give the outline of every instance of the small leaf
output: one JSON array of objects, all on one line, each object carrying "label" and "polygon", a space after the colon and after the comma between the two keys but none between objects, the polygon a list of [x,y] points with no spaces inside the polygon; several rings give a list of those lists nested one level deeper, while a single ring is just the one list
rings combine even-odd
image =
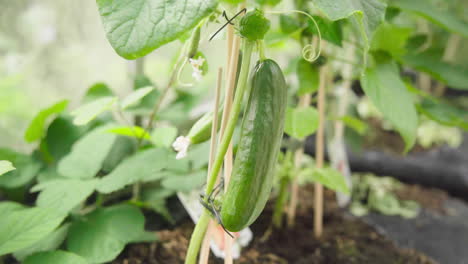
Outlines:
[{"label": "small leaf", "polygon": [[141,127],[137,126],[130,127],[126,126],[121,126],[123,127],[116,127],[108,129],[107,132],[109,132],[115,134],[120,135],[137,138],[138,139],[142,138],[143,139],[149,140],[152,138],[151,137],[145,129]]},{"label": "small leaf", "polygon": [[87,199],[94,191],[98,181],[95,179],[91,180],[65,179],[59,179],[45,182],[35,186],[32,188],[32,192],[41,191],[36,201],[36,206],[44,208],[52,208],[63,213],[68,213],[79,204]]},{"label": "small leaf", "polygon": [[117,99],[116,97],[105,97],[92,101],[84,105],[83,105],[71,112],[71,115],[75,117],[73,123],[76,125],[84,125],[88,123],[94,119],[100,114],[112,108]]},{"label": "small leaf", "polygon": [[464,110],[455,107],[445,103],[438,101],[434,99],[429,99],[425,98],[418,106],[418,110],[431,119],[441,124],[449,126],[457,126],[463,128],[464,130],[468,130],[468,113]]},{"label": "small leaf", "polygon": [[10,161],[4,160],[0,160],[0,176],[1,176],[6,173],[10,171],[15,170],[15,168]]},{"label": "small leaf", "polygon": [[137,145],[137,141],[133,138],[122,136],[118,136],[114,142],[114,143],[106,158],[103,162],[102,169],[103,172],[108,173],[114,169],[126,158],[135,153],[138,147]]},{"label": "small leaf", "polygon": [[280,27],[282,32],[286,34],[291,34],[297,31],[301,28],[300,23],[295,17],[288,15],[281,14],[279,19],[280,23]]},{"label": "small leaf", "polygon": [[389,1],[389,5],[400,8],[400,9],[413,12],[425,18],[433,23],[438,25],[452,32],[460,34],[468,38],[468,24],[462,20],[457,18],[455,14],[445,11],[440,8],[433,5],[430,1],[422,0],[392,0],[394,1]]},{"label": "small leaf", "polygon": [[114,95],[111,89],[104,83],[96,83],[88,89],[83,99],[83,103],[88,103],[104,97],[113,97]]},{"label": "small leaf", "polygon": [[47,108],[40,111],[33,119],[29,125],[25,133],[24,139],[28,142],[33,142],[41,139],[44,135],[45,127],[44,127],[46,122],[49,117],[55,114],[58,114],[65,110],[68,104],[68,100],[63,100]]},{"label": "small leaf", "polygon": [[144,225],[145,219],[142,213],[137,208],[127,205],[118,205],[99,209],[88,215],[82,220],[78,220],[72,224],[67,240],[67,249],[85,258],[90,263],[98,263],[109,262],[118,256],[127,243],[133,242],[141,239],[142,235],[146,233],[144,230]]},{"label": "small leaf", "polygon": [[32,181],[43,165],[37,160],[34,157],[20,153],[7,149],[0,149],[0,160],[9,160],[16,169],[8,172],[4,174],[0,177],[0,186],[7,188],[16,188],[24,185]]},{"label": "small leaf", "polygon": [[318,113],[315,108],[311,107],[302,107],[298,108],[288,108],[286,112],[285,128],[285,132],[289,135],[293,137],[298,139],[302,139],[314,133],[318,127]]},{"label": "small leaf", "polygon": [[322,184],[328,188],[342,193],[345,194],[350,194],[349,188],[346,183],[344,177],[341,173],[334,169],[330,168],[316,168],[313,173],[312,176],[314,181]]},{"label": "small leaf", "polygon": [[103,163],[112,147],[117,135],[105,133],[111,126],[103,126],[94,129],[74,144],[70,153],[59,162],[57,169],[60,174],[66,177],[73,178],[92,178],[98,173],[101,168]]},{"label": "small leaf", "polygon": [[174,141],[177,135],[177,128],[172,126],[167,126],[163,127],[159,127],[155,128],[151,134],[151,140],[156,146],[165,147],[170,147]]},{"label": "small leaf", "polygon": [[165,188],[171,190],[185,192],[189,192],[201,186],[205,183],[206,179],[206,170],[202,170],[198,171],[185,174],[172,174],[163,179],[161,184]]},{"label": "small leaf", "polygon": [[[26,248],[50,234],[62,221],[64,219],[64,215],[58,213],[52,209],[35,207],[33,208],[21,209],[7,212],[0,211],[1,218],[0,219],[0,255],[4,255],[12,252]],[[0,207],[1,209],[5,210],[5,207]]]},{"label": "small leaf", "polygon": [[306,94],[313,93],[317,91],[319,86],[319,67],[315,64],[307,61],[301,58],[298,62],[297,67],[297,75],[299,82],[299,86],[298,95],[300,96]]},{"label": "small leaf", "polygon": [[[35,243],[29,247],[16,252],[14,252],[14,257],[19,260],[22,261],[27,257],[35,253],[57,249],[64,241],[68,232],[70,224],[65,224],[55,230],[44,238]],[[47,263],[52,263],[50,262],[44,262]]]},{"label": "small leaf", "polygon": [[99,192],[108,193],[118,190],[130,184],[145,180],[152,180],[159,179],[162,174],[160,173],[166,166],[167,160],[169,155],[169,151],[161,148],[151,149],[140,152],[126,159],[109,174],[101,178],[97,188]]},{"label": "small leaf", "polygon": [[121,108],[124,110],[130,107],[134,106],[140,102],[144,97],[154,90],[154,87],[150,86],[146,87],[139,88],[132,92],[132,93],[122,100],[121,104]]},{"label": "small leaf", "polygon": [[83,258],[78,255],[74,254],[74,253],[58,250],[56,251],[43,252],[32,255],[25,260],[24,264],[45,264],[43,263],[52,264],[87,264],[88,262]]},{"label": "small leaf", "polygon": [[374,35],[371,45],[371,50],[378,50],[385,51],[397,58],[400,57],[406,53],[406,44],[411,33],[413,29],[400,27],[392,24],[386,23],[382,23],[377,29]]},{"label": "small leaf", "polygon": [[364,122],[358,119],[348,115],[347,115],[340,118],[338,119],[340,120],[347,126],[351,128],[359,134],[362,135],[364,135],[368,128],[367,124]]},{"label": "small leaf", "polygon": [[207,16],[215,10],[218,1],[212,0],[182,0],[172,1],[150,0],[97,0],[103,25],[110,43],[119,55],[127,59],[135,59],[145,55],[165,44],[171,42],[197,25],[203,18]]},{"label": "small leaf", "polygon": [[400,78],[397,66],[392,62],[385,62],[377,65],[373,68],[368,68],[361,78],[361,84],[365,93],[376,107],[384,116],[396,129],[402,136],[405,142],[405,153],[415,144],[418,118],[412,98],[401,78]]},{"label": "small leaf", "polygon": [[[320,30],[321,36],[323,39],[329,41],[329,42],[341,47],[342,45],[343,34],[342,31],[342,24],[340,20],[335,21],[331,21],[325,18],[318,16],[313,16]],[[308,20],[308,25],[306,31],[306,33],[318,34],[317,29],[313,21]]]}]

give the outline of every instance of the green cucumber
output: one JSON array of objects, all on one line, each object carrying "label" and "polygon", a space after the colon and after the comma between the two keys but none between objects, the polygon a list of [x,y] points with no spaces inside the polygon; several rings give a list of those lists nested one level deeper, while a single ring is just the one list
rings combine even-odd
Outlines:
[{"label": "green cucumber", "polygon": [[[202,143],[206,141],[211,138],[211,132],[213,121],[213,117],[214,115],[212,110],[205,114],[197,121],[195,123],[192,127],[187,135],[188,139],[189,139],[191,144],[197,144]],[[223,108],[222,104],[219,108],[218,113],[218,119],[219,121],[222,115],[222,113]],[[220,122],[218,122],[218,130],[219,128]]]},{"label": "green cucumber", "polygon": [[265,206],[270,194],[274,177],[274,169],[281,143],[283,133],[287,95],[287,86],[281,69],[273,60],[267,59],[257,63],[252,76],[250,96],[242,123],[240,140],[229,185],[222,202],[221,219],[224,226],[229,231],[236,232],[248,226],[255,221]]}]

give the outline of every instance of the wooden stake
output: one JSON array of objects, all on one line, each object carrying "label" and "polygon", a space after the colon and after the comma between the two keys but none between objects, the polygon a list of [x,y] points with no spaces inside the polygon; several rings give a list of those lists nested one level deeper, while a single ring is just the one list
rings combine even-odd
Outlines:
[{"label": "wooden stake", "polygon": [[[200,254],[199,263],[204,264],[208,263],[209,256],[210,250],[209,245],[210,247],[211,235],[212,231],[215,226],[211,219],[203,241],[202,246],[200,250]],[[214,116],[211,132],[210,151],[209,155],[208,172],[210,172],[215,156],[217,141],[217,135],[218,119],[216,114]],[[222,86],[223,72],[222,68],[219,68],[218,73],[217,80],[217,84],[215,94],[215,102],[213,108],[213,113],[218,113],[217,112],[219,107],[220,91]]]},{"label": "wooden stake", "polygon": [[[324,158],[324,138],[325,116],[325,102],[327,78],[327,67],[323,65],[320,69],[319,78],[320,78],[319,82],[318,101],[319,124],[316,136],[316,168],[323,168]],[[323,228],[323,186],[319,183],[315,183],[314,190],[315,190],[314,195],[314,234],[316,238],[321,237]]]},{"label": "wooden stake", "polygon": [[[291,188],[291,195],[290,202],[287,213],[287,223],[288,227],[293,227],[295,223],[295,218],[297,206],[298,196],[299,185],[298,184],[296,176],[292,181]],[[311,102],[311,94],[306,94],[301,96],[299,100],[298,107],[308,107]],[[296,150],[294,163],[296,168],[300,167],[304,152],[304,147]]]}]

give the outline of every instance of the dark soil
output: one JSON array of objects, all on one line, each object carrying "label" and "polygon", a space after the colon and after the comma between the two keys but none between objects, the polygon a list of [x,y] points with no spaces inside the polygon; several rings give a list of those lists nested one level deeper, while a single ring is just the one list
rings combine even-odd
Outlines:
[{"label": "dark soil", "polygon": [[[271,224],[272,206],[268,206],[259,218],[251,227],[254,233],[254,238],[249,247],[242,252],[242,257],[236,263],[300,263],[315,264],[321,263],[332,264],[358,264],[392,264],[396,263],[413,264],[434,264],[429,258],[415,251],[399,249],[390,241],[378,233],[371,226],[339,209],[334,201],[334,193],[326,192],[326,205],[324,219],[325,230],[321,239],[315,239],[313,233],[313,211],[312,207],[313,199],[312,188],[307,188],[300,193],[300,205],[297,212],[296,224],[292,229],[273,230],[267,240],[263,243],[261,239]],[[193,225],[187,218],[185,223],[172,230],[165,230],[157,232],[160,241],[156,243],[133,244],[128,247],[113,264],[162,263],[183,263]],[[223,263],[221,260],[212,256],[209,263]]]},{"label": "dark soil", "polygon": [[398,197],[403,200],[412,200],[417,202],[424,208],[444,215],[447,214],[447,210],[445,206],[444,207],[445,202],[449,199],[449,195],[444,191],[434,188],[425,188],[418,185],[404,185],[401,189],[396,192]]}]

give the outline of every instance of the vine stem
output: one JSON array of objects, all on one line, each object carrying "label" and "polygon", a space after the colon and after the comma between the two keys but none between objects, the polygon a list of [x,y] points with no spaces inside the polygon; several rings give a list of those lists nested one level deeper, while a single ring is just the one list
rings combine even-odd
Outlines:
[{"label": "vine stem", "polygon": [[[213,168],[209,173],[208,180],[205,192],[205,202],[207,202],[208,196],[212,192],[222,165],[224,157],[229,146],[241,108],[241,105],[247,85],[248,74],[250,69],[250,63],[254,42],[244,39],[242,45],[242,49],[244,56],[242,61],[238,84],[236,88],[232,111],[229,117],[225,132],[218,147],[216,158],[213,164]],[[185,264],[195,264],[196,262],[201,243],[203,239],[210,220],[210,216],[208,211],[204,209],[198,221],[192,234],[185,262]]]}]

